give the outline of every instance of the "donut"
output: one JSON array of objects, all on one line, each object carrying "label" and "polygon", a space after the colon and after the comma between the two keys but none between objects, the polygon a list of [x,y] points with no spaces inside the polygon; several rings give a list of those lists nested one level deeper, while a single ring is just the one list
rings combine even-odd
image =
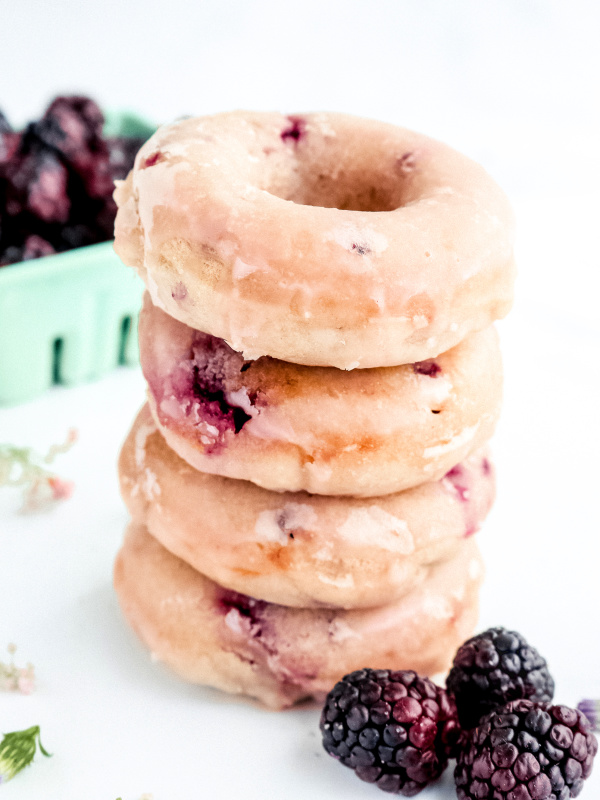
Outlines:
[{"label": "donut", "polygon": [[144,526],[168,550],[222,586],[269,602],[288,606],[355,608],[382,605],[403,596],[424,580],[430,564],[453,556],[466,538],[475,533],[493,503],[495,488],[493,468],[485,452],[470,457],[441,479],[406,491],[373,499],[338,498],[298,493],[274,493],[249,483],[196,471],[169,449],[156,427],[147,407],[142,408],[120,452],[119,471],[122,495],[133,519]]},{"label": "donut", "polygon": [[224,589],[169,552],[141,526],[131,524],[115,563],[114,584],[124,616],[154,656],[187,680],[256,698],[271,708],[283,708],[307,697],[321,698],[345,674],[368,665],[374,668],[411,669],[428,676],[447,669],[458,646],[472,633],[477,617],[478,591],[482,576],[482,562],[473,538],[465,540],[453,559],[432,566],[427,577],[415,590],[398,601],[377,608],[353,610],[299,609],[268,603]]},{"label": "donut", "polygon": [[265,355],[300,364],[348,369],[392,366],[426,360],[453,347],[471,331],[483,329],[507,313],[512,302],[514,274],[512,214],[506,197],[482,167],[447,146],[423,135],[393,125],[335,113],[292,115],[240,111],[178,121],[159,129],[140,150],[127,180],[118,184],[115,250],[125,263],[137,269],[151,293],[154,303],[185,324],[225,340],[248,361]]},{"label": "donut", "polygon": [[411,365],[346,372],[335,368],[308,367],[265,357],[248,362],[221,339],[190,329],[153,305],[146,296],[139,324],[140,360],[148,385],[149,404],[159,427],[171,448],[198,470],[250,481],[270,490],[336,495],[375,496],[404,490],[425,481],[437,480],[491,437],[501,406],[502,368],[497,334],[493,326],[472,334],[449,351],[433,359]]}]

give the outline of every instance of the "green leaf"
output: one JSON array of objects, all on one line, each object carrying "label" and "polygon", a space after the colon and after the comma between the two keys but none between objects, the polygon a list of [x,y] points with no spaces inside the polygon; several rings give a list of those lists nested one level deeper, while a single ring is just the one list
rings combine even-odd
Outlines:
[{"label": "green leaf", "polygon": [[32,762],[36,752],[36,746],[39,746],[40,750],[44,756],[50,757],[49,753],[44,749],[41,743],[39,726],[34,726],[22,731],[17,731],[5,734],[0,744],[0,783],[10,780],[19,772]]}]

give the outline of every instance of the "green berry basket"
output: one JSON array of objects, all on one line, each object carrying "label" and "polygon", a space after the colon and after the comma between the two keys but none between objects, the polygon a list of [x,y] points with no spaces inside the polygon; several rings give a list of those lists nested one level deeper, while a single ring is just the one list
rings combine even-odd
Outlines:
[{"label": "green berry basket", "polygon": [[[125,268],[114,252],[112,240],[0,268],[0,405],[14,404],[32,399],[56,383],[71,385],[98,378],[120,364],[137,364],[137,322],[143,288],[142,282],[132,269]],[[157,127],[130,113],[107,113],[104,133],[108,136],[128,136],[149,137]]]}]

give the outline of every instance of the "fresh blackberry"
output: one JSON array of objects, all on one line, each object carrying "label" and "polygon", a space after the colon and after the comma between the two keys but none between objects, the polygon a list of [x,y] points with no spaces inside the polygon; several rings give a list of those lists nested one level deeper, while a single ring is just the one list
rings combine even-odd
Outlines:
[{"label": "fresh blackberry", "polygon": [[45,145],[58,151],[76,168],[80,167],[85,169],[93,151],[102,138],[104,119],[102,112],[94,101],[84,96],[61,96],[55,98],[47,108],[42,118],[30,126],[34,135],[42,141]]},{"label": "fresh blackberry", "polygon": [[447,690],[455,699],[461,726],[467,730],[475,727],[484,715],[512,700],[523,699],[550,703],[554,693],[554,682],[548,670],[546,662],[526,641],[520,634],[499,627],[490,629],[468,640],[458,650],[446,682]]},{"label": "fresh blackberry", "polygon": [[113,178],[124,178],[133,165],[134,157],[142,142],[140,138],[103,138],[103,114],[95,102],[84,96],[64,96],[52,101],[42,118],[27,125],[23,131],[15,132],[5,116],[0,111],[0,266],[45,255],[108,240],[113,237],[116,206],[113,196]]},{"label": "fresh blackberry", "polygon": [[21,138],[20,134],[14,131],[4,114],[0,110],[0,179],[2,178],[3,170],[10,162],[19,147]]},{"label": "fresh blackberry", "polygon": [[85,198],[108,198],[114,189],[109,162],[109,152],[106,141],[102,135],[104,120],[103,114],[97,104],[89,98],[81,96],[56,97],[39,121],[29,126],[29,133],[62,157],[65,163],[78,177],[82,183]]},{"label": "fresh blackberry", "polygon": [[583,712],[563,706],[517,699],[484,717],[471,734],[470,742],[459,754],[455,771],[455,778],[458,800],[479,800],[483,797],[498,800],[565,800],[579,795],[585,779],[590,775],[598,743]]},{"label": "fresh blackberry", "polygon": [[414,672],[364,669],[345,676],[329,694],[322,712],[320,725],[325,750],[343,764],[353,769],[359,778],[376,785],[384,791],[401,794],[408,797],[413,796],[441,775],[447,764],[448,758],[454,755],[460,734],[455,708],[445,691],[426,678],[421,678]]},{"label": "fresh blackberry", "polygon": [[55,250],[51,244],[41,237],[35,234],[32,234],[25,239],[21,260],[25,261],[45,256],[54,254]]},{"label": "fresh blackberry", "polygon": [[7,133],[12,131],[12,127],[8,120],[2,111],[0,111],[0,134]]}]

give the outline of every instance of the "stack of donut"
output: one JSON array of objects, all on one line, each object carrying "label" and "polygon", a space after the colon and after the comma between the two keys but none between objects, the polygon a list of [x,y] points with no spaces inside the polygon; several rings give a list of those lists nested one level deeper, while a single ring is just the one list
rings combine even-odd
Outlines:
[{"label": "stack of donut", "polygon": [[482,168],[445,145],[402,128],[343,115],[320,113],[286,117],[275,113],[236,112],[180,121],[160,129],[141,149],[128,179],[117,186],[116,252],[141,274],[147,288],[139,326],[141,362],[149,395],[123,447],[119,465],[122,493],[133,519],[115,565],[115,586],[126,618],[154,655],[189,680],[254,697],[276,709],[326,692],[347,672],[364,667],[414,669],[427,676],[446,670],[455,650],[474,628],[482,566],[474,536],[494,500],[494,472],[486,450],[500,411],[502,375],[497,335],[492,323],[510,309],[514,273],[511,214],[506,198]]}]

